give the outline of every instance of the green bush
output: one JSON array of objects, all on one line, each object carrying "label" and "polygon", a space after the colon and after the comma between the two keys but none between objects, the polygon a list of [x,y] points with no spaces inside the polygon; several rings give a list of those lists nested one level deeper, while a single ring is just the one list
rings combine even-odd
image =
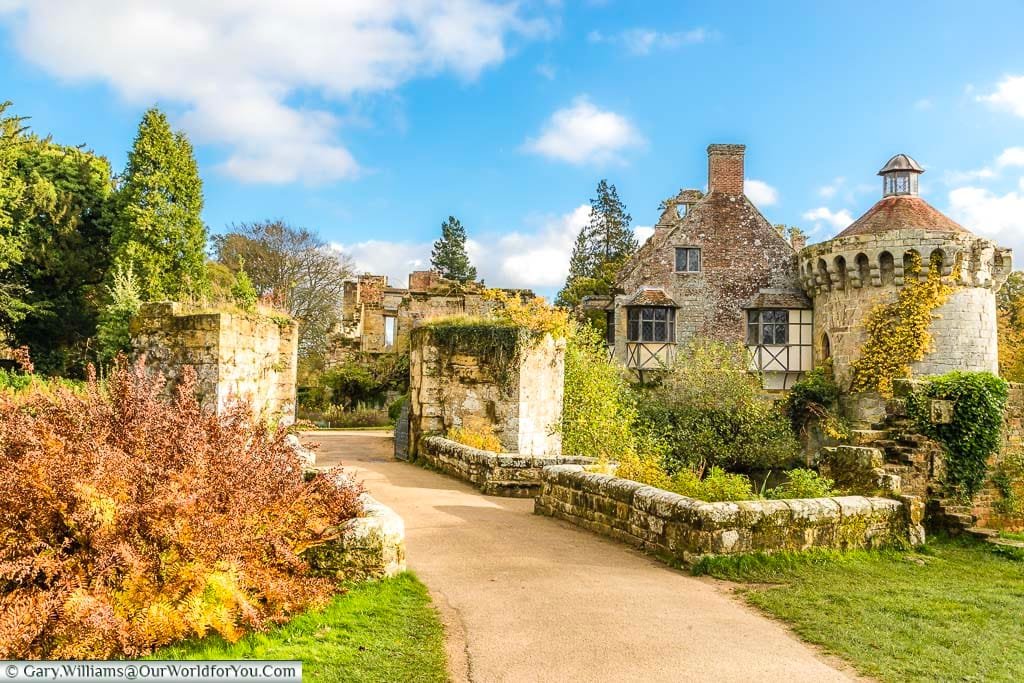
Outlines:
[{"label": "green bush", "polygon": [[320,374],[315,381],[321,392],[308,387],[303,393],[308,403],[303,404],[300,397],[300,406],[312,410],[322,410],[327,403],[349,409],[365,405],[384,406],[387,396],[391,392],[405,393],[408,389],[409,359],[408,354],[365,354],[345,362]]},{"label": "green bush", "polygon": [[595,457],[602,461],[619,459],[635,452],[637,448],[634,427],[637,417],[635,398],[619,366],[610,359],[603,341],[595,329],[587,325],[580,325],[568,339],[565,360],[565,384],[562,425],[562,449],[564,453]]},{"label": "green bush", "polygon": [[[1006,381],[988,372],[957,372],[927,379],[923,388],[907,397],[907,408],[923,433],[940,442],[946,450],[946,483],[954,493],[970,498],[980,490],[986,480],[988,460],[1000,447],[1004,415],[1008,396],[1008,385]],[[932,424],[930,402],[934,399],[951,401],[954,405],[952,422],[948,424]]]},{"label": "green bush", "polygon": [[392,422],[397,422],[401,414],[402,408],[409,401],[409,397],[407,394],[400,397],[391,403],[388,408],[388,416]]},{"label": "green bush", "polygon": [[765,498],[773,499],[822,498],[836,495],[834,488],[834,481],[823,476],[812,470],[800,468],[795,468],[787,472],[787,481],[777,487],[765,491]]},{"label": "green bush", "polygon": [[784,410],[791,422],[793,430],[798,434],[803,434],[815,421],[826,435],[835,439],[843,439],[848,433],[848,428],[845,423],[838,415],[840,393],[830,367],[826,365],[813,370],[791,388],[784,404]]},{"label": "green bush", "polygon": [[26,388],[32,384],[33,376],[28,374],[24,374],[16,371],[0,369],[0,390],[7,390],[20,391]]},{"label": "green bush", "polygon": [[665,466],[672,472],[687,467],[703,468],[714,465],[729,470],[762,469],[782,466],[794,461],[799,456],[799,445],[788,420],[773,401],[764,396],[759,376],[749,373],[745,348],[702,340],[679,352],[675,365],[661,378],[658,385],[641,392],[639,402],[640,421],[644,430],[667,447]]}]

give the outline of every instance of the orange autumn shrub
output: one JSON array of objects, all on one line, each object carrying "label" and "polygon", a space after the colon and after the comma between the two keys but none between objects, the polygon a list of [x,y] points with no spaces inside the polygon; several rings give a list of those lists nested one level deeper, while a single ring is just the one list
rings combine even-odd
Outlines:
[{"label": "orange autumn shrub", "polygon": [[0,658],[99,658],[142,655],[180,638],[216,632],[233,641],[246,630],[262,628],[306,608],[324,604],[337,587],[332,581],[311,576],[301,551],[335,539],[338,525],[360,513],[357,490],[336,487],[326,473],[304,482],[301,462],[286,442],[284,430],[274,432],[253,421],[241,405],[219,417],[201,408],[195,397],[195,375],[183,379],[173,400],[161,398],[162,380],[149,376],[142,365],[119,364],[102,387],[94,378],[78,393],[65,389],[0,394]]}]

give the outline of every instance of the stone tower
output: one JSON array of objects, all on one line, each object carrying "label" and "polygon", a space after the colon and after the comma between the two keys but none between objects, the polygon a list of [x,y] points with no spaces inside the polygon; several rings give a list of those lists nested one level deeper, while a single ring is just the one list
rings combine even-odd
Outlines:
[{"label": "stone tower", "polygon": [[909,156],[899,153],[878,172],[883,179],[883,198],[832,240],[804,248],[799,255],[801,281],[814,306],[814,346],[816,363],[831,359],[840,388],[847,391],[852,379],[852,365],[860,356],[867,337],[864,325],[874,307],[895,301],[910,275],[909,268],[917,256],[921,263],[920,278],[928,278],[933,256],[946,277],[955,285],[955,293],[938,310],[930,328],[935,344],[923,360],[912,365],[914,376],[942,374],[953,370],[998,371],[996,293],[1011,272],[1012,252],[972,233],[932,207],[918,195],[918,177],[924,170]]}]

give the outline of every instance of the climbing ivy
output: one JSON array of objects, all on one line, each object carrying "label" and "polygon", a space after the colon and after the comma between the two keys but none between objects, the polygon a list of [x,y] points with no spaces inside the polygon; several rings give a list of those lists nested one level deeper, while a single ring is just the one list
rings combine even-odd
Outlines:
[{"label": "climbing ivy", "polygon": [[529,340],[529,331],[520,326],[505,320],[479,318],[467,316],[454,316],[430,321],[412,330],[413,342],[416,346],[424,335],[429,336],[430,343],[438,350],[442,364],[448,365],[454,356],[460,354],[471,354],[486,361],[495,372],[498,379],[504,384],[521,356],[521,349]]},{"label": "climbing ivy", "polygon": [[[969,498],[980,490],[985,481],[989,457],[1000,448],[1004,414],[1008,398],[1008,385],[1006,381],[988,372],[958,372],[927,379],[922,389],[910,394],[907,399],[908,414],[914,418],[922,432],[940,442],[946,450],[946,484],[955,492]],[[952,422],[948,424],[933,424],[930,401],[935,399],[951,401],[954,405]]]},{"label": "climbing ivy", "polygon": [[[948,301],[954,290],[954,286],[942,278],[942,261],[938,254],[934,255],[927,279],[920,280],[921,258],[915,251],[912,261],[905,274],[907,281],[895,302],[878,306],[870,313],[865,325],[868,335],[862,355],[853,364],[852,392],[877,391],[884,396],[892,396],[893,379],[910,376],[912,363],[922,360],[933,344],[930,328],[936,310]],[[953,272],[953,282],[959,277],[959,262]]]}]

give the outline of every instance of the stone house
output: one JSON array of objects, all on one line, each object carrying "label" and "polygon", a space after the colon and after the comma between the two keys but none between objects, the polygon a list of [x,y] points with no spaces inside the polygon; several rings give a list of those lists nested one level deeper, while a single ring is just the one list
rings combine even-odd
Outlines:
[{"label": "stone house", "polygon": [[699,337],[747,344],[754,368],[764,373],[767,388],[785,389],[812,367],[812,305],[800,284],[796,252],[803,245],[790,243],[744,194],[744,145],[713,144],[708,147],[708,193],[690,188],[665,201],[653,235],[622,267],[616,285],[621,294],[605,302],[610,344],[615,358],[639,374],[671,365],[679,348]]},{"label": "stone house", "polygon": [[911,367],[915,375],[940,374],[954,369],[998,371],[996,293],[1012,270],[1012,252],[973,234],[929,205],[918,193],[918,176],[925,171],[906,155],[896,155],[878,172],[883,179],[883,198],[833,239],[808,247],[798,234],[787,241],[744,194],[744,145],[709,145],[708,150],[708,193],[688,189],[665,201],[653,234],[621,270],[616,284],[619,294],[612,298],[591,298],[588,306],[605,308],[613,356],[640,375],[671,365],[680,346],[700,337],[746,344],[753,369],[763,373],[767,390],[786,389],[821,361],[832,361],[841,388],[849,388],[852,367],[866,340],[865,322],[876,305],[894,302],[905,283],[910,262],[921,261],[920,277],[926,279],[933,254],[956,288],[950,300],[938,310],[930,330],[936,343],[925,359]]},{"label": "stone house", "polygon": [[[488,316],[496,305],[486,297],[483,283],[460,283],[444,279],[436,271],[415,271],[408,275],[408,288],[397,288],[389,286],[386,276],[365,274],[346,282],[343,294],[342,319],[341,326],[332,337],[328,357],[332,365],[358,353],[380,354],[385,353],[408,353],[411,330],[422,321],[451,315]],[[506,290],[527,297],[533,297],[532,291]]]}]

